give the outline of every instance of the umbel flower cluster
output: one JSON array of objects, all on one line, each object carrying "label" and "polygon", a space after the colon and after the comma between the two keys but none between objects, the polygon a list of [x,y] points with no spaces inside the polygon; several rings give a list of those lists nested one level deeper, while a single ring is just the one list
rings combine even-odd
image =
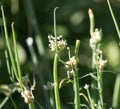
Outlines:
[{"label": "umbel flower cluster", "polygon": [[[51,51],[56,51],[56,46],[57,46],[57,49],[58,51],[62,51],[67,46],[67,43],[66,40],[64,40],[62,35],[57,36],[57,41],[56,41],[56,38],[53,36],[52,35],[48,35],[48,39],[49,39],[49,47],[50,47]],[[57,42],[57,43],[56,42]],[[57,44],[57,45],[56,45]]]}]

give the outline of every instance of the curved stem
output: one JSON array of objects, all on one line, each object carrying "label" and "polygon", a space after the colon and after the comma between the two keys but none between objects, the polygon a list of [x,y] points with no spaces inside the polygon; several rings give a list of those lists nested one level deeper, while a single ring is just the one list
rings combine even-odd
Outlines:
[{"label": "curved stem", "polygon": [[57,6],[54,10],[54,31],[55,41],[56,49],[56,53],[58,50],[57,43],[57,39],[56,26],[56,11],[58,8]]}]

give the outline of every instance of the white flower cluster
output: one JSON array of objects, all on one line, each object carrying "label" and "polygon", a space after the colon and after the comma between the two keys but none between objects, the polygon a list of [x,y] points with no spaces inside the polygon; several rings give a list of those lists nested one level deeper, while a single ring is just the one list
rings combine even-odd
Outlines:
[{"label": "white flower cluster", "polygon": [[101,41],[102,37],[102,30],[100,28],[100,30],[96,28],[95,31],[95,33],[94,31],[90,39],[90,47],[93,48],[97,45],[95,44],[97,44]]},{"label": "white flower cluster", "polygon": [[[66,40],[64,40],[62,35],[60,35],[57,37],[57,43],[56,43],[56,40],[55,37],[53,37],[52,35],[48,35],[48,39],[49,39],[49,47],[50,47],[51,51],[55,51],[56,50],[56,46],[57,46],[57,49],[58,51],[62,51],[67,46],[67,43]],[[56,45],[57,44],[57,45]]]}]

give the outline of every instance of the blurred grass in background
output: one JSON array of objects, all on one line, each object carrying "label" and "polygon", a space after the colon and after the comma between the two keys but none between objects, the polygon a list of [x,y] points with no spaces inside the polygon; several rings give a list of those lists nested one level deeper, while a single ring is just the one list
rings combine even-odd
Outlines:
[{"label": "blurred grass in background", "polygon": [[[59,8],[57,12],[57,34],[62,34],[66,39],[72,51],[76,39],[81,39],[81,44],[79,58],[80,56],[79,70],[80,68],[79,76],[82,76],[86,74],[91,72],[91,50],[89,46],[89,37],[90,39],[89,30],[89,25],[88,8],[92,8],[94,12],[96,25],[98,28],[102,28],[103,34],[102,44],[101,48],[103,49],[103,53],[106,59],[108,59],[108,63],[106,69],[112,72],[115,72],[113,73],[107,72],[103,73],[104,95],[107,108],[111,106],[112,101],[112,97],[115,79],[116,75],[114,73],[116,73],[120,73],[120,51],[118,46],[119,42],[117,35],[107,4],[106,0],[49,0],[31,0],[32,2],[34,12],[37,19],[37,25],[39,26],[38,31],[40,32],[40,36],[42,40],[44,48],[45,48],[45,52],[44,56],[40,56],[37,47],[35,40],[34,45],[37,55],[40,67],[40,68],[45,79],[45,84],[47,81],[51,81],[46,72],[46,65],[43,61],[43,57],[47,60],[47,64],[49,62],[50,72],[52,76],[53,54],[49,51],[48,46],[48,34],[53,34],[53,12],[54,8],[58,6]],[[19,52],[21,65],[23,74],[30,73],[32,76],[32,72],[35,72],[31,57],[26,42],[26,37],[33,37],[34,41],[35,39],[36,32],[34,27],[31,21],[30,15],[26,12],[25,7],[27,7],[25,3],[26,0],[0,0],[0,6],[2,5],[4,6],[7,23],[9,34],[11,34],[10,25],[12,21],[14,21],[18,44],[18,48]],[[4,53],[4,40],[2,26],[3,26],[2,22],[1,13],[0,14],[0,28],[1,26],[0,35],[0,84],[5,84],[10,82],[8,75],[7,70]],[[62,104],[65,109],[72,109],[73,107],[68,102],[73,101],[73,92],[71,84],[67,84],[60,89],[60,93]],[[38,78],[36,78],[37,84],[35,94],[36,99],[40,104],[45,105],[44,103],[43,94],[41,90],[43,90]],[[120,9],[120,0],[111,0],[112,7],[116,17],[118,21],[119,21],[120,17],[119,13]],[[27,109],[23,102],[23,98],[22,100],[16,92],[13,96],[16,100],[17,106],[21,109]],[[62,65],[59,69],[59,79],[66,77],[66,72]],[[87,77],[80,80],[83,87],[85,83],[90,84],[90,77]],[[12,109],[12,107],[9,100],[3,109]],[[69,58],[65,56],[66,52],[65,51],[62,55],[64,59]],[[0,97],[0,102],[4,96],[1,94]]]}]

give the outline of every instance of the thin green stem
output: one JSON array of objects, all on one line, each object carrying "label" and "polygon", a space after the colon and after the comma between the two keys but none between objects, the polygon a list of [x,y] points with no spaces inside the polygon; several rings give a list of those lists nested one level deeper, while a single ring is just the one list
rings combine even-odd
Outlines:
[{"label": "thin green stem", "polygon": [[[73,69],[74,73],[73,72],[74,79],[74,83],[73,84],[75,97],[74,98],[75,109],[80,109],[80,102],[79,89],[79,84],[78,71],[77,64],[76,64]],[[76,41],[75,50],[75,59],[77,62],[79,49],[80,43],[80,41],[78,40]]]},{"label": "thin green stem", "polygon": [[6,49],[5,50],[5,54],[7,67],[8,72],[11,77],[11,75],[10,64],[8,56],[8,53]]},{"label": "thin green stem", "polygon": [[94,104],[93,102],[90,94],[89,89],[87,89],[88,99],[89,97],[90,105],[91,109],[95,109]]},{"label": "thin green stem", "polygon": [[98,82],[98,88],[100,100],[100,104],[102,108],[103,109],[104,109],[103,94],[103,90],[102,77],[102,71],[98,69],[97,68],[98,74],[97,72]]},{"label": "thin green stem", "polygon": [[54,69],[53,74],[54,78],[53,76],[54,80],[55,87],[54,85],[55,100],[56,104],[56,109],[61,109],[60,101],[59,92],[58,80],[57,71],[59,58],[58,54],[56,52],[54,59],[54,66],[53,71]]},{"label": "thin green stem", "polygon": [[29,104],[29,109],[35,109],[34,103],[33,102]]},{"label": "thin green stem", "polygon": [[120,95],[120,74],[118,74],[116,78],[114,90],[113,97],[112,105],[114,109],[119,109],[120,105],[120,97],[119,99]]},{"label": "thin green stem", "polygon": [[58,52],[58,51],[57,48],[58,50],[57,43],[57,39],[56,26],[56,11],[58,8],[57,6],[54,10],[54,34],[56,47],[56,52]]},{"label": "thin green stem", "polygon": [[4,100],[3,100],[1,104],[0,102],[0,109],[2,109],[2,108],[9,99],[9,96],[6,96]]},{"label": "thin green stem", "polygon": [[75,109],[80,109],[80,101],[79,90],[79,86],[78,73],[77,69],[75,67],[74,72],[74,79],[73,84],[75,97],[74,98]]},{"label": "thin green stem", "polygon": [[15,74],[17,80],[19,81],[19,77],[18,76],[16,67],[14,58],[10,44],[8,36],[7,28],[6,23],[5,17],[4,13],[3,6],[1,6],[2,15],[4,27],[5,35],[6,42],[8,50],[10,57],[11,62],[13,67],[13,70]]},{"label": "thin green stem", "polygon": [[19,59],[17,46],[15,33],[14,26],[14,21],[11,26],[12,30],[13,40],[14,45],[15,57],[16,62],[17,66],[18,75],[19,77],[19,81],[21,89],[22,89],[23,85],[22,87],[22,72],[21,71]]},{"label": "thin green stem", "polygon": [[107,0],[108,6],[113,20],[117,33],[119,37],[120,40],[120,30],[118,26],[117,22],[115,18],[115,15],[114,14],[111,6],[109,0]]}]

